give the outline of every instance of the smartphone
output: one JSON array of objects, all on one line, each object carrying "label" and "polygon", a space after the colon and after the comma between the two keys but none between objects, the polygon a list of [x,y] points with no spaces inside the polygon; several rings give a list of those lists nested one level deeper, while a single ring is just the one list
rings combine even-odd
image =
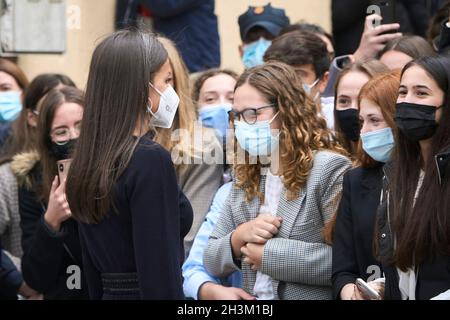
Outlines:
[{"label": "smartphone", "polygon": [[364,297],[369,299],[372,300],[381,300],[381,296],[380,295],[377,291],[361,278],[358,278],[355,283],[358,289]]},{"label": "smartphone", "polygon": [[69,170],[72,160],[73,159],[65,159],[67,160],[63,160],[57,161],[57,167],[59,179],[59,182],[60,184],[67,179],[68,170]]},{"label": "smartphone", "polygon": [[383,19],[381,23],[384,24],[390,24],[397,23],[396,14],[396,0],[372,0],[371,3],[373,5],[378,6],[380,14]]}]

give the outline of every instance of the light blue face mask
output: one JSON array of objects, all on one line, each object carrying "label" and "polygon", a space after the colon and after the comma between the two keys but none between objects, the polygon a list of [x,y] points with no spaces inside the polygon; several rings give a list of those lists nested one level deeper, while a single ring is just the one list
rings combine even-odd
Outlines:
[{"label": "light blue face mask", "polygon": [[0,93],[0,123],[11,122],[15,120],[19,115],[22,110],[21,96],[21,92],[4,92]]},{"label": "light blue face mask", "polygon": [[257,41],[244,46],[244,51],[242,59],[244,65],[247,69],[264,64],[263,58],[264,54],[271,45],[271,41],[267,40],[263,38],[261,38]]},{"label": "light blue face mask", "polygon": [[245,150],[252,156],[267,156],[277,149],[279,145],[279,134],[275,136],[272,135],[271,129],[270,125],[277,116],[279,112],[276,113],[274,117],[270,120],[256,122],[255,124],[251,125],[243,121],[234,121],[235,129],[235,134],[238,141],[241,147]]},{"label": "light blue face mask", "polygon": [[388,127],[383,129],[362,134],[361,135],[362,145],[364,150],[370,157],[376,161],[384,163],[388,162],[390,158],[395,144],[392,129]]},{"label": "light blue face mask", "polygon": [[206,127],[215,129],[222,139],[226,136],[227,131],[229,122],[228,112],[232,109],[232,105],[228,103],[221,104],[212,106],[204,106],[199,109],[199,118],[202,123],[202,125]]},{"label": "light blue face mask", "polygon": [[[311,96],[311,92],[313,88],[317,85],[320,80],[320,78],[319,78],[313,82],[313,83],[309,85],[307,84],[303,84],[303,88],[306,94],[310,96]],[[319,93],[317,93],[315,97],[310,97],[314,99],[315,101],[318,97]]]}]

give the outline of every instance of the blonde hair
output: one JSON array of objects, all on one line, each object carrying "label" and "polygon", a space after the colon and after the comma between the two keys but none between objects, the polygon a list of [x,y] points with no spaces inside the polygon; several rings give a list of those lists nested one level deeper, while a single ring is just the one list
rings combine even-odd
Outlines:
[{"label": "blonde hair", "polygon": [[[284,186],[288,191],[287,196],[289,201],[298,197],[300,189],[304,186],[313,164],[314,156],[314,151],[323,150],[329,150],[340,154],[347,155],[345,149],[332,139],[331,131],[327,127],[326,120],[318,115],[316,105],[302,89],[302,82],[291,67],[281,62],[270,62],[264,65],[247,70],[238,80],[236,89],[245,84],[249,84],[256,89],[272,104],[278,107],[281,124],[280,141],[280,159]],[[245,164],[235,164],[234,168],[237,181],[236,185],[246,191],[246,200],[250,202],[257,196],[263,201],[263,196],[259,189],[261,173],[261,165],[260,160],[255,164],[250,164],[247,152]]]},{"label": "blonde hair", "polygon": [[[191,142],[196,124],[197,114],[191,96],[191,89],[189,75],[185,64],[178,50],[172,41],[162,36],[157,37],[168,53],[169,60],[173,71],[174,81],[174,88],[180,98],[180,103],[171,128],[165,129],[158,129],[154,140],[163,146],[167,150],[171,153],[174,148],[177,148],[179,154],[193,157],[198,154],[194,148],[194,146]],[[173,132],[178,129],[185,130],[187,134],[182,134],[180,135],[177,143],[174,142]]]}]

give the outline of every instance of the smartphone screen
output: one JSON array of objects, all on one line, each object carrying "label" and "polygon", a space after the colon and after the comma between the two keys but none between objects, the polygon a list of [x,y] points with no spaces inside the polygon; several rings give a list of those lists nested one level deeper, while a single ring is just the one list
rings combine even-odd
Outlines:
[{"label": "smartphone screen", "polygon": [[63,160],[57,161],[57,167],[59,179],[60,184],[61,183],[67,179],[68,170],[69,170],[72,159],[65,159],[67,160]]}]

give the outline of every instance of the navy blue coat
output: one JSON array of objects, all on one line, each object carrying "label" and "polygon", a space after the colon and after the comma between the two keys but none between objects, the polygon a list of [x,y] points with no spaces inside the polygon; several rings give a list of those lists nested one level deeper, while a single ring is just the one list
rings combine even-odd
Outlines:
[{"label": "navy blue coat", "polygon": [[148,300],[163,299],[183,299],[181,266],[184,260],[183,238],[189,231],[192,224],[193,213],[190,203],[178,187],[175,170],[169,153],[161,146],[147,136],[142,138],[135,150],[128,166],[115,184],[113,198],[117,211],[111,211],[105,219],[98,224],[79,224],[79,229],[83,252],[84,269],[87,279],[90,298],[95,300],[104,299],[126,299],[130,297],[113,296],[103,291],[101,274],[137,273],[139,290],[139,298]]},{"label": "navy blue coat", "polygon": [[116,10],[116,27],[118,29],[130,26],[135,26],[138,13],[138,6],[143,5],[150,9],[153,15],[154,21],[154,30],[174,41],[182,56],[190,72],[197,72],[220,66],[220,40],[218,30],[218,22],[215,13],[215,0],[118,0]]},{"label": "navy blue coat", "polygon": [[355,282],[358,277],[366,280],[373,275],[377,278],[382,276],[381,264],[376,259],[373,250],[373,243],[376,218],[376,211],[378,207],[382,186],[383,171],[381,166],[369,169],[363,168],[356,168],[349,171],[344,175],[342,198],[339,207],[336,220],[333,243],[332,277],[333,291],[334,299],[340,299],[340,293],[343,287],[347,284]]}]

